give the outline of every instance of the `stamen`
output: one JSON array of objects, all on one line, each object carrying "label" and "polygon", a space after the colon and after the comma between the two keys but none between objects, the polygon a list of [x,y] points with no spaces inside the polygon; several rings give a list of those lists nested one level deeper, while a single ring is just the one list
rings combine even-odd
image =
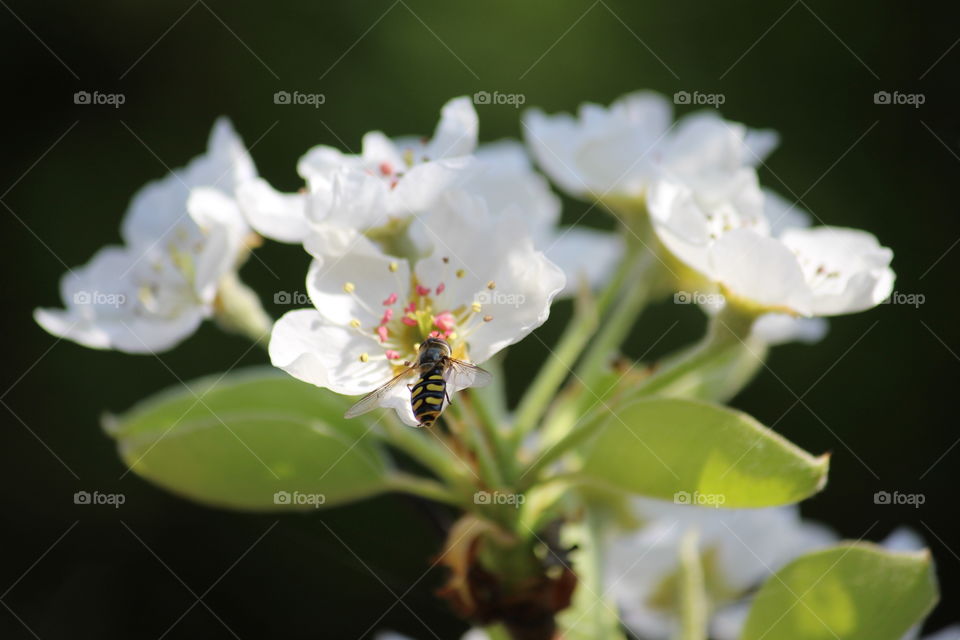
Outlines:
[{"label": "stamen", "polygon": [[366,353],[361,353],[359,357],[360,362],[365,363],[369,362],[369,355]]},{"label": "stamen", "polygon": [[360,320],[356,319],[352,319],[350,322],[350,326],[354,328],[360,328],[361,324]]},{"label": "stamen", "polygon": [[455,273],[456,277],[459,278],[463,278],[465,275],[465,271],[462,269],[458,269]]},{"label": "stamen", "polygon": [[445,288],[445,284],[442,282],[437,285],[436,289],[436,293],[438,296],[444,292]]},{"label": "stamen", "polygon": [[477,302],[473,302],[471,306],[472,310],[474,313],[478,313],[481,311],[482,307],[481,303]]},{"label": "stamen", "polygon": [[483,316],[483,321],[485,322],[489,322],[493,320],[493,316],[491,315],[487,315]]},{"label": "stamen", "polygon": [[391,272],[396,273],[399,267],[398,262],[394,261],[389,263],[388,268]]},{"label": "stamen", "polygon": [[405,315],[401,320],[403,324],[409,326],[414,327],[418,325],[416,318],[410,315]]},{"label": "stamen", "polygon": [[392,319],[394,312],[393,308],[389,308],[384,311],[384,313],[380,323],[382,325],[386,325]]},{"label": "stamen", "polygon": [[433,322],[442,332],[450,332],[456,327],[455,319],[452,313],[447,311],[433,317]]},{"label": "stamen", "polygon": [[419,296],[423,297],[429,295],[431,291],[431,289],[418,284],[416,287],[416,291]]},{"label": "stamen", "polygon": [[495,282],[491,280],[486,285],[489,290],[494,290],[496,286]]},{"label": "stamen", "polygon": [[395,360],[400,358],[400,355],[398,351],[392,349],[388,349],[385,353],[387,360]]},{"label": "stamen", "polygon": [[392,174],[393,172],[392,166],[387,162],[383,162],[379,164],[379,169],[382,175],[386,176]]},{"label": "stamen", "polygon": [[383,306],[390,306],[396,303],[398,299],[398,295],[395,293],[391,293],[382,303]]},{"label": "stamen", "polygon": [[381,343],[386,342],[389,336],[389,329],[385,326],[380,326],[375,330],[380,339]]},{"label": "stamen", "polygon": [[345,282],[343,286],[343,290],[344,292],[349,294],[354,292],[356,288],[353,282]]}]

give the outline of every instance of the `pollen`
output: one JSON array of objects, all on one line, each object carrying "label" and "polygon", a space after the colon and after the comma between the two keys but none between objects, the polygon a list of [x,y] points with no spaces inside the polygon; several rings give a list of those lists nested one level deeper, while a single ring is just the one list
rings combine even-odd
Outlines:
[{"label": "pollen", "polygon": [[463,278],[466,272],[462,269],[458,269],[455,273],[456,277],[459,278]]},{"label": "pollen", "polygon": [[345,282],[343,286],[343,290],[344,292],[349,294],[354,292],[356,288],[353,282]]},{"label": "pollen", "polygon": [[397,272],[399,267],[398,263],[395,261],[389,263],[388,268],[390,272]]},{"label": "pollen", "polygon": [[478,313],[481,311],[482,307],[481,303],[477,302],[473,302],[471,306],[472,310],[474,313]]},{"label": "pollen", "polygon": [[487,315],[483,316],[483,321],[485,322],[489,322],[493,320],[493,316],[491,315]]},{"label": "pollen", "polygon": [[359,357],[360,362],[365,363],[369,362],[369,355],[366,353],[361,353]]},{"label": "pollen", "polygon": [[495,282],[491,280],[486,285],[489,290],[494,290],[496,286]]},{"label": "pollen", "polygon": [[352,319],[350,322],[350,326],[354,328],[360,328],[361,324],[361,322],[357,319]]}]

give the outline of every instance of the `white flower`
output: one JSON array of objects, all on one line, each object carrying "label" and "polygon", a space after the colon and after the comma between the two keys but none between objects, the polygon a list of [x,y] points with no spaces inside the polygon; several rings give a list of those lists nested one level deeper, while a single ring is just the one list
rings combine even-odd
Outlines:
[{"label": "white flower", "polygon": [[559,227],[561,203],[544,178],[533,170],[523,145],[509,139],[476,147],[478,118],[468,98],[457,98],[445,104],[435,134],[428,142],[409,137],[390,140],[378,131],[365,135],[362,155],[346,155],[328,146],[311,150],[297,165],[308,186],[303,193],[282,194],[259,178],[240,187],[240,205],[254,229],[266,237],[288,243],[304,243],[309,236],[313,251],[330,257],[344,251],[361,235],[369,236],[385,254],[409,258],[434,251],[433,235],[411,233],[411,220],[425,220],[430,227],[451,223],[457,203],[467,196],[482,197],[491,216],[510,216],[512,223],[528,230],[536,245],[568,274],[566,295],[575,291],[581,277],[594,287],[604,282],[623,253],[623,242],[619,235],[581,227]]},{"label": "white flower", "polygon": [[692,270],[709,286],[719,288],[728,299],[756,313],[777,312],[805,316],[827,316],[858,312],[875,306],[889,296],[895,276],[889,265],[892,258],[892,250],[881,246],[873,235],[863,231],[836,227],[786,228],[775,238],[771,233],[771,223],[766,217],[764,196],[753,179],[744,179],[722,199],[707,199],[683,184],[665,180],[658,182],[650,189],[648,207],[653,227],[663,246],[684,265]]},{"label": "white flower", "polygon": [[795,506],[747,510],[735,510],[672,504],[642,499],[637,501],[639,515],[646,523],[638,532],[614,538],[608,546],[605,577],[609,591],[620,608],[622,621],[635,633],[650,640],[666,640],[674,636],[679,624],[679,602],[675,594],[676,580],[680,570],[680,545],[685,533],[693,528],[697,530],[711,606],[717,608],[736,604],[748,590],[759,585],[768,576],[802,553],[830,544],[836,537],[823,527],[802,521]]},{"label": "white flower", "polygon": [[690,114],[672,126],[672,106],[666,98],[651,92],[636,92],[622,97],[607,107],[589,103],[581,105],[577,119],[568,114],[547,115],[535,108],[524,114],[525,137],[539,165],[559,187],[574,197],[640,199],[653,181],[665,177],[697,185],[697,189],[722,188],[729,176],[742,168],[755,166],[776,146],[777,138],[773,132],[749,130],[742,125],[725,121],[714,112],[707,111]]},{"label": "white flower", "polygon": [[469,98],[461,97],[449,101],[444,107],[433,137],[426,141],[411,136],[392,140],[380,131],[369,132],[362,139],[362,152],[358,155],[346,154],[333,147],[319,146],[310,150],[298,163],[298,172],[308,185],[302,194],[279,194],[263,180],[252,181],[240,189],[240,203],[252,227],[266,237],[285,242],[302,242],[310,231],[311,223],[326,223],[364,231],[385,225],[393,218],[405,218],[424,209],[449,187],[466,177],[477,142],[478,118]]},{"label": "white flower", "polygon": [[221,278],[233,273],[247,253],[249,229],[232,196],[237,185],[256,176],[254,165],[228,120],[220,118],[214,126],[206,153],[192,160],[187,166],[145,186],[136,194],[122,224],[123,247],[106,247],[87,264],[63,276],[60,293],[66,309],[36,309],[35,320],[48,331],[89,347],[139,353],[168,350],[193,333],[204,318],[213,313]]},{"label": "white flower", "polygon": [[[494,219],[486,212],[482,199],[467,200],[443,226],[429,230],[423,222],[416,223],[435,236],[434,253],[413,263],[384,254],[367,237],[353,237],[348,229],[341,228],[340,240],[347,245],[333,258],[328,251],[337,239],[327,235],[323,242],[324,253],[316,252],[309,238],[305,246],[315,256],[306,283],[314,308],[288,312],[275,324],[270,344],[271,362],[297,378],[345,395],[361,395],[376,388],[404,369],[403,362],[415,362],[418,345],[431,334],[447,339],[455,358],[480,364],[505,347],[518,341],[547,320],[552,299],[564,286],[564,274],[541,253],[535,250],[528,235],[504,218]],[[381,401],[381,406],[395,409],[407,424],[416,425],[407,388],[400,384]],[[451,395],[458,390],[452,386],[447,390]]]}]

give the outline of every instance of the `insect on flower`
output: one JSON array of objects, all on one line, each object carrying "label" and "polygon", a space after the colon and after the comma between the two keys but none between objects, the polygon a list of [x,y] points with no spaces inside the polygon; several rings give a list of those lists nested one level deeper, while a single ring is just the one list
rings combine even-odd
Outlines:
[{"label": "insect on flower", "polygon": [[345,417],[350,418],[358,416],[378,407],[381,399],[402,381],[418,374],[416,383],[408,386],[411,392],[411,404],[413,412],[421,427],[431,427],[443,410],[444,402],[450,403],[447,387],[448,382],[452,382],[457,388],[478,387],[486,386],[492,379],[491,374],[482,368],[452,357],[450,345],[443,338],[429,337],[420,345],[417,361],[383,385],[362,398],[346,412]]}]

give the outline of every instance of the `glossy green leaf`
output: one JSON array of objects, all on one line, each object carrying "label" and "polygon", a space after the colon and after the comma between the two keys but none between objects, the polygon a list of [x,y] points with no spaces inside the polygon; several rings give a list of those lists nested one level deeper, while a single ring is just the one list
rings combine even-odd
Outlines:
[{"label": "glossy green leaf", "polygon": [[894,553],[870,544],[848,544],[805,555],[786,566],[764,583],[753,604],[741,640],[777,639],[786,640],[899,640],[932,609],[937,599],[937,589],[929,553],[925,551],[913,553]]},{"label": "glossy green leaf", "polygon": [[614,409],[604,418],[595,436],[584,445],[582,471],[583,479],[641,495],[683,503],[730,508],[766,507],[797,502],[820,490],[826,482],[828,458],[808,454],[744,413],[697,401],[666,398],[650,398],[636,401]]},{"label": "glossy green leaf", "polygon": [[366,433],[368,424],[361,420],[344,420],[345,398],[304,383],[271,368],[257,368],[227,375],[210,377],[165,391],[135,406],[123,416],[104,418],[104,428],[117,442],[121,458],[136,473],[165,489],[199,502],[217,506],[248,510],[308,509],[339,504],[386,490],[387,462],[374,435]]}]

